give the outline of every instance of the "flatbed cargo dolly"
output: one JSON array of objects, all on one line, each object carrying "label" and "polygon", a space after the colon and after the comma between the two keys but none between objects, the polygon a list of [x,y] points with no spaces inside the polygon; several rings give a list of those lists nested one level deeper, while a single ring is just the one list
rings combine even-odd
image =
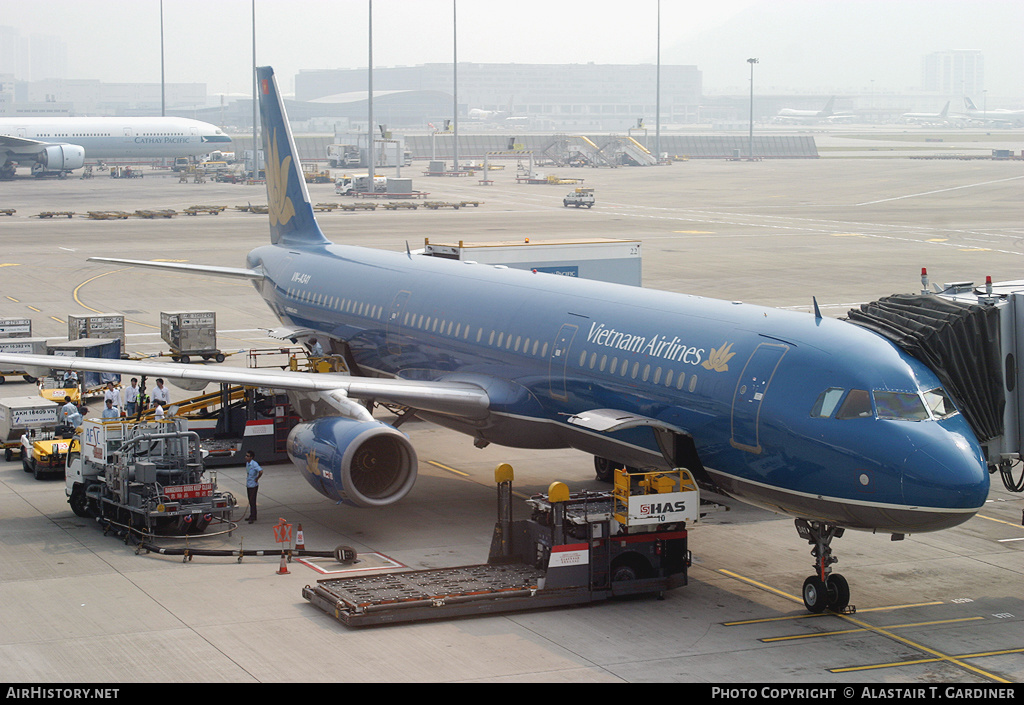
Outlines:
[{"label": "flatbed cargo dolly", "polygon": [[686,584],[690,557],[687,547],[686,521],[696,522],[700,508],[699,491],[687,469],[631,475],[617,470],[613,492],[570,493],[564,483],[552,483],[548,493],[528,499],[532,517],[523,521],[511,521],[512,467],[502,464],[496,470],[499,521],[495,525],[487,564],[325,579],[301,590],[304,598],[344,624],[355,627],[586,604],[629,595],[656,594]]}]

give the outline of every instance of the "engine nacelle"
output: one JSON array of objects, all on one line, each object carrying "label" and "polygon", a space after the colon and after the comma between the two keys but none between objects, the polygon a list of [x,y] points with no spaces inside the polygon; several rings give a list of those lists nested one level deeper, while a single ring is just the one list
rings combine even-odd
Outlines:
[{"label": "engine nacelle", "polygon": [[366,422],[340,417],[323,417],[312,422],[297,424],[288,435],[287,452],[292,462],[303,471],[303,476],[316,491],[333,500],[357,507],[382,507],[398,501],[410,491],[416,480],[418,460],[414,449],[405,435],[393,427],[378,421]]},{"label": "engine nacelle", "polygon": [[77,169],[84,166],[85,156],[85,150],[81,146],[70,144],[55,144],[46,147],[36,155],[36,161],[47,171],[57,172]]}]

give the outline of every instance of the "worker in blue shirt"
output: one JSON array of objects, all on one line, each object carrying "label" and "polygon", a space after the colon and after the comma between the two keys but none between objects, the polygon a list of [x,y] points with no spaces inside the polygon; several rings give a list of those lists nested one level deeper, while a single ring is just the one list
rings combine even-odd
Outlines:
[{"label": "worker in blue shirt", "polygon": [[257,495],[259,486],[258,482],[263,473],[261,466],[256,462],[254,452],[250,450],[246,452],[246,485],[249,507],[249,514],[247,522],[251,524],[257,521]]}]

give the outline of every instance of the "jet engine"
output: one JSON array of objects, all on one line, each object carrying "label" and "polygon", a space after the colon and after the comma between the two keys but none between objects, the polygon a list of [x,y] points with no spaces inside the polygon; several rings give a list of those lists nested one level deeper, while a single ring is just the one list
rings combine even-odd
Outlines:
[{"label": "jet engine", "polygon": [[83,147],[71,144],[55,144],[46,147],[35,156],[36,160],[44,170],[54,172],[66,171],[84,167],[85,151]]},{"label": "jet engine", "polygon": [[334,416],[296,425],[288,436],[287,452],[292,462],[303,471],[303,476],[316,491],[331,499],[354,507],[381,507],[396,502],[406,495],[415,483],[418,464],[416,453],[406,436],[395,428],[379,421],[363,421]]}]

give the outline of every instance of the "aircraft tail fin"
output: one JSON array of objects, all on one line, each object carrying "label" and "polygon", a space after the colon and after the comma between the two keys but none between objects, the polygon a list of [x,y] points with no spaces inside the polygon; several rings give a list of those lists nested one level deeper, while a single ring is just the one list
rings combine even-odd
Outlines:
[{"label": "aircraft tail fin", "polygon": [[976,106],[970,98],[965,96],[964,99],[965,103],[965,107],[969,110],[977,110]]},{"label": "aircraft tail fin", "polygon": [[312,246],[329,244],[316,221],[282,98],[271,67],[256,68],[263,138],[269,218],[272,243],[287,246]]},{"label": "aircraft tail fin", "polygon": [[832,96],[828,101],[824,107],[819,113],[819,117],[825,117],[833,115],[833,108],[835,100],[835,96]]},{"label": "aircraft tail fin", "polygon": [[943,118],[947,117],[950,104],[949,100],[947,102],[942,110],[939,114],[939,117]]}]

